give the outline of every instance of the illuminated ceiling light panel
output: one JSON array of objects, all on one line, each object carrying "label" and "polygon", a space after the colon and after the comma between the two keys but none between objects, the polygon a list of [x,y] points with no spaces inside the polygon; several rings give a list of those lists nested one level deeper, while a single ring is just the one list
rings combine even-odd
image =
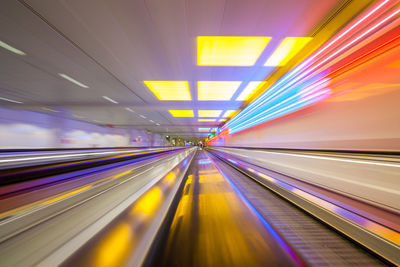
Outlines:
[{"label": "illuminated ceiling light panel", "polygon": [[117,104],[119,103],[113,99],[109,98],[111,97],[106,96],[102,96],[103,98],[112,103]]},{"label": "illuminated ceiling light panel", "polygon": [[199,131],[205,132],[209,132],[210,130],[210,128],[198,128]]},{"label": "illuminated ceiling light panel", "polygon": [[227,110],[223,115],[222,117],[226,118],[231,116],[232,114],[233,113],[237,110]]},{"label": "illuminated ceiling light panel", "polygon": [[216,121],[216,119],[198,119],[198,122],[212,122]]},{"label": "illuminated ceiling light panel", "polygon": [[220,119],[219,122],[223,122],[227,121],[227,119]]},{"label": "illuminated ceiling light panel", "polygon": [[170,112],[172,116],[177,117],[194,117],[194,113],[193,110],[169,110],[169,112]]},{"label": "illuminated ceiling light panel", "polygon": [[198,116],[201,117],[219,117],[221,115],[222,111],[223,110],[198,110]]},{"label": "illuminated ceiling light panel", "polygon": [[23,102],[19,101],[6,98],[2,97],[0,97],[0,101],[1,100],[5,101],[19,104],[23,104]]},{"label": "illuminated ceiling light panel", "polygon": [[89,88],[90,87],[76,80],[65,74],[59,73],[58,74],[58,75],[67,80],[81,87],[85,88]]},{"label": "illuminated ceiling light panel", "polygon": [[287,37],[282,41],[278,47],[265,63],[264,66],[283,66],[287,64],[289,60],[293,58],[296,54],[297,55],[300,50],[304,48],[305,45],[311,41],[312,37]]},{"label": "illuminated ceiling light panel", "polygon": [[197,36],[197,64],[200,66],[253,66],[267,45],[271,38],[271,37],[238,36],[237,36]]},{"label": "illuminated ceiling light panel", "polygon": [[241,81],[198,81],[198,100],[230,100],[234,94],[241,84]]},{"label": "illuminated ceiling light panel", "polygon": [[144,81],[145,85],[150,89],[159,100],[166,101],[184,101],[191,100],[191,96],[190,94],[188,81]]},{"label": "illuminated ceiling light panel", "polygon": [[26,56],[26,53],[7,44],[7,43],[0,41],[0,47],[1,47],[7,50],[16,54],[24,56],[25,54]]},{"label": "illuminated ceiling light panel", "polygon": [[236,99],[236,101],[245,101],[249,99],[254,93],[258,91],[258,89],[259,89],[267,83],[264,81],[251,81],[253,82],[249,82],[248,85],[247,85]]}]

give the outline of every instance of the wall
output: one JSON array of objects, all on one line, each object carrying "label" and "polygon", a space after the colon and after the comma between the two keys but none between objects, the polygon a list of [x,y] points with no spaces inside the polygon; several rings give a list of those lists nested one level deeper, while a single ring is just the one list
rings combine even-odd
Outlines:
[{"label": "wall", "polygon": [[335,78],[327,88],[331,93],[330,97],[312,106],[288,115],[245,130],[231,135],[225,135],[213,141],[211,145],[220,146],[277,148],[353,150],[384,151],[400,151],[400,47],[398,46],[388,52],[373,58],[365,64],[351,69],[342,75]]},{"label": "wall", "polygon": [[125,129],[105,127],[81,121],[64,118],[43,113],[20,110],[8,109],[0,107],[0,149],[13,148],[68,148],[91,147],[109,147],[132,146],[138,147],[145,146],[161,146],[166,145],[165,138],[153,133],[148,133],[144,130],[140,130],[132,128]]}]

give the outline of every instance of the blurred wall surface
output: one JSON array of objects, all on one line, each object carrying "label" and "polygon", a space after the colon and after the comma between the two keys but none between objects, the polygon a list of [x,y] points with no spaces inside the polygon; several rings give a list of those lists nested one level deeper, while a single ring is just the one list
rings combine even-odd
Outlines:
[{"label": "blurred wall surface", "polygon": [[135,147],[150,146],[164,146],[166,141],[160,135],[143,130],[131,128],[112,128],[86,122],[50,115],[44,113],[4,108],[0,108],[0,149],[21,148],[69,148],[92,147],[112,147],[131,146]]},{"label": "blurred wall surface", "polygon": [[213,140],[210,145],[220,146],[306,149],[358,150],[379,151],[400,151],[400,47],[396,47],[388,52],[373,58],[365,64],[350,70],[337,78],[329,84],[330,96],[320,102],[299,111],[233,134],[225,134]]}]

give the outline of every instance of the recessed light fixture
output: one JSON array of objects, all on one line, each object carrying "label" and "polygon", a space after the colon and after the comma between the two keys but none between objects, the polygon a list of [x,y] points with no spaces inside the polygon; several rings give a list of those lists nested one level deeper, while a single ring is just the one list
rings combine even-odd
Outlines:
[{"label": "recessed light fixture", "polygon": [[231,117],[229,116],[233,114],[231,113],[233,113],[237,110],[229,110],[225,111],[225,112],[222,117],[226,118],[227,117]]},{"label": "recessed light fixture", "polygon": [[155,122],[152,120],[148,120],[153,123]]},{"label": "recessed light fixture", "polygon": [[118,104],[118,102],[106,96],[102,96],[102,97],[110,102],[115,103],[113,104]]},{"label": "recessed light fixture", "polygon": [[23,55],[22,56],[26,55],[26,53],[20,50],[15,48],[4,42],[0,41],[0,47],[2,47],[7,50],[19,55]]},{"label": "recessed light fixture", "polygon": [[144,81],[145,85],[150,89],[159,100],[166,101],[180,101],[191,100],[191,96],[190,94],[188,81]]},{"label": "recessed light fixture", "polygon": [[223,110],[198,110],[198,116],[201,117],[219,117],[221,115],[222,111]]},{"label": "recessed light fixture", "polygon": [[216,121],[216,119],[198,119],[198,122],[212,122]]},{"label": "recessed light fixture", "polygon": [[272,37],[242,36],[197,36],[197,64],[200,66],[253,66],[267,45],[271,38]]},{"label": "recessed light fixture", "polygon": [[223,122],[227,121],[227,119],[220,119],[219,122]]},{"label": "recessed light fixture", "polygon": [[252,81],[248,83],[248,84],[243,90],[240,94],[236,99],[236,101],[245,101],[249,99],[257,90],[266,84],[266,82],[264,81]]},{"label": "recessed light fixture", "polygon": [[135,113],[135,111],[130,108],[126,107],[125,109],[130,112]]},{"label": "recessed light fixture", "polygon": [[0,97],[0,100],[4,100],[5,101],[19,104],[23,104],[23,102],[19,101],[6,98],[2,97]]},{"label": "recessed light fixture", "polygon": [[198,81],[198,100],[230,100],[240,85],[242,81]]},{"label": "recessed light fixture", "polygon": [[312,40],[312,37],[287,37],[282,41],[278,47],[268,59],[264,65],[265,66],[283,66],[287,64],[289,60],[293,58],[296,54],[297,55],[300,50],[304,48],[304,46]]},{"label": "recessed light fixture", "polygon": [[58,73],[59,76],[79,86],[84,88],[88,88],[90,87],[74,79],[67,75],[66,74]]},{"label": "recessed light fixture", "polygon": [[160,126],[160,124],[158,123],[155,124],[158,126]]},{"label": "recessed light fixture", "polygon": [[139,114],[140,117],[144,119],[148,118],[147,117],[143,115]]},{"label": "recessed light fixture", "polygon": [[177,117],[194,117],[194,115],[193,110],[169,110],[169,112],[170,112],[172,116]]}]

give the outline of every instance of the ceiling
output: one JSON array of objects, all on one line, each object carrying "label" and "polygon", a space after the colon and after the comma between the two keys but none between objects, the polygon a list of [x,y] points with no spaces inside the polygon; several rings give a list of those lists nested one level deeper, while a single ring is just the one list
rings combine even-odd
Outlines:
[{"label": "ceiling", "polygon": [[[2,101],[0,105],[34,110],[101,124],[111,124],[117,126],[131,126],[157,132],[186,136],[203,135],[199,128],[212,128],[222,124],[220,115],[215,122],[198,122],[198,110],[222,110],[222,114],[228,110],[236,110],[243,107],[244,102],[235,100],[250,81],[263,81],[276,67],[262,66],[285,37],[295,37],[308,36],[314,29],[340,1],[332,0],[282,0],[278,1],[252,0],[144,0],[140,1],[130,0],[28,0],[24,1],[2,0],[0,12],[0,40],[26,53],[21,56],[0,47],[0,97],[18,101],[24,104]],[[272,38],[253,66],[198,66],[197,61],[196,40],[197,36],[268,36]],[[188,81],[192,101],[161,101],[149,90],[143,81]],[[230,100],[198,101],[197,81],[241,81],[240,85]],[[168,110],[194,110],[194,117],[174,118]],[[83,84],[86,88],[60,77],[59,73],[67,75]],[[105,96],[118,103],[110,102]]]}]

